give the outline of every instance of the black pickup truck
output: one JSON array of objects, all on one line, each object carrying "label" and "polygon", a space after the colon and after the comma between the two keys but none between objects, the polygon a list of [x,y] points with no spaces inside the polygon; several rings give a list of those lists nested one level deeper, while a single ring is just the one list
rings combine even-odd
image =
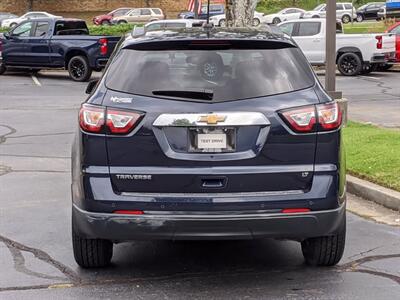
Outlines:
[{"label": "black pickup truck", "polygon": [[93,71],[99,71],[104,68],[120,37],[104,36],[97,36],[89,35],[89,31],[85,21],[77,19],[51,18],[41,18],[26,21],[0,36],[0,75],[6,72],[7,68],[20,68],[34,70],[53,68],[63,68],[67,69],[72,79],[76,81],[85,81],[89,80]]}]

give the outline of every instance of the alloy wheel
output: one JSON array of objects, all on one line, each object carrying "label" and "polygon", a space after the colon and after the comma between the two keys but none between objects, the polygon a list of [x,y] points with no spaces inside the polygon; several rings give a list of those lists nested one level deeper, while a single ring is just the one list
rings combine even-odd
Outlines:
[{"label": "alloy wheel", "polygon": [[78,60],[75,60],[71,62],[71,75],[76,79],[80,79],[85,73],[85,66],[82,61]]},{"label": "alloy wheel", "polygon": [[355,58],[350,56],[345,56],[347,57],[344,57],[341,63],[341,68],[343,69],[346,74],[352,74],[352,73],[356,72],[357,68],[357,64],[358,64],[356,59]]}]

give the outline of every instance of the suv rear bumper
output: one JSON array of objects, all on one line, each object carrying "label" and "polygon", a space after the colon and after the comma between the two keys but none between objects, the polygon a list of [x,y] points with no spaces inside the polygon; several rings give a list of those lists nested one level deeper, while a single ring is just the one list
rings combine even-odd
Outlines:
[{"label": "suv rear bumper", "polygon": [[72,214],[74,230],[80,235],[87,238],[98,238],[116,241],[161,239],[168,240],[199,240],[222,239],[247,239],[268,237],[301,240],[307,238],[328,235],[336,233],[340,227],[341,222],[345,216],[345,203],[337,209],[286,214],[280,213],[233,213],[213,215],[212,214],[168,212],[161,213],[145,211],[143,215],[119,215],[108,213],[99,213],[84,211],[74,204]]}]

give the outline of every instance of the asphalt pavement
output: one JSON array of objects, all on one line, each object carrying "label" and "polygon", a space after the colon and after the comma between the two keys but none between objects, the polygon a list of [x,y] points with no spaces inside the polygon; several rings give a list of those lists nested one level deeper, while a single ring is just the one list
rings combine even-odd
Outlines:
[{"label": "asphalt pavement", "polygon": [[[337,90],[343,92],[343,97],[349,100],[348,105],[349,118],[352,120],[371,123],[379,126],[400,128],[400,68],[395,71],[381,72],[375,72],[365,75],[353,77],[337,76]],[[324,72],[318,72],[320,80],[324,83]]]},{"label": "asphalt pavement", "polygon": [[[293,241],[259,240],[251,241],[173,242],[136,242],[117,245],[111,267],[97,270],[82,270],[74,262],[70,238],[70,146],[77,124],[77,112],[81,103],[85,100],[85,83],[76,83],[69,80],[63,72],[48,72],[33,77],[25,74],[0,76],[0,299],[161,299],[247,298],[254,299],[400,299],[400,227],[379,224],[371,220],[348,213],[348,233],[344,257],[337,267],[327,268],[315,268],[304,265],[299,244]],[[399,126],[400,73],[388,73],[384,75],[378,75],[383,84],[372,78],[338,78],[338,85],[350,101],[350,117],[357,117],[358,110],[352,113],[353,107],[377,107],[379,112],[368,113],[371,118],[379,114],[391,116],[397,110],[397,117],[384,118],[385,124]]]}]

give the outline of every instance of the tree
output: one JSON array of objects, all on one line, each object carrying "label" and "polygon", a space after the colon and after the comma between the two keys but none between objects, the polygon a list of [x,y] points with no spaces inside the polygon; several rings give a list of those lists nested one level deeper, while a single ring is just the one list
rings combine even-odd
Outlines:
[{"label": "tree", "polygon": [[226,0],[226,26],[231,27],[241,27],[252,26],[253,22],[254,12],[257,6],[258,0]]},{"label": "tree", "polygon": [[33,0],[28,0],[28,11],[32,11],[33,9]]}]

